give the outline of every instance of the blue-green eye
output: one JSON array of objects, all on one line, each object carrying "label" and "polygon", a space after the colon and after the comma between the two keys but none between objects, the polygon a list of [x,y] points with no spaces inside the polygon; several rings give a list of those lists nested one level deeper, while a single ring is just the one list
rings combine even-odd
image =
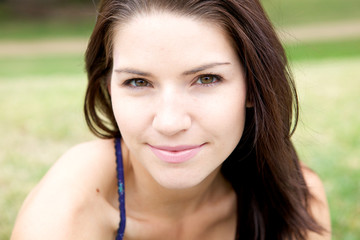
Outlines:
[{"label": "blue-green eye", "polygon": [[145,80],[143,79],[133,79],[126,81],[126,83],[124,84],[129,85],[132,87],[147,87],[151,85]]},{"label": "blue-green eye", "polygon": [[220,79],[220,77],[216,75],[201,75],[203,76],[199,76],[196,82],[196,84],[208,85],[211,84],[218,82]]}]

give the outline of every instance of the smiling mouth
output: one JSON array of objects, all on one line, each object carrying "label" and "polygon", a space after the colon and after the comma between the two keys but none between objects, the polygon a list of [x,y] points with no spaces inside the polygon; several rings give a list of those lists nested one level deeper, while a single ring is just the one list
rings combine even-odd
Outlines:
[{"label": "smiling mouth", "polygon": [[187,161],[194,157],[201,150],[204,145],[205,144],[200,144],[202,145],[185,145],[172,147],[170,146],[156,146],[148,145],[153,153],[161,160],[167,163],[182,163]]}]

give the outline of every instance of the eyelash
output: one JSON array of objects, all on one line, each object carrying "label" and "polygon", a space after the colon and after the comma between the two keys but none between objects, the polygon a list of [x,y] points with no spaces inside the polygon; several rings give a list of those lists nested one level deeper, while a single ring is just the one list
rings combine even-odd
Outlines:
[{"label": "eyelash", "polygon": [[[195,79],[194,84],[206,87],[209,87],[214,85],[217,84],[223,80],[223,77],[217,74],[204,74],[197,76]],[[127,86],[133,88],[142,88],[151,86],[151,82],[150,84],[147,80],[140,78],[133,78],[135,79],[130,79],[125,81],[122,85]],[[205,78],[206,77],[210,78],[209,77],[214,79],[214,82],[208,83],[197,83],[201,78]],[[136,81],[142,81],[147,85],[143,86],[136,86]]]},{"label": "eyelash", "polygon": [[[125,86],[127,86],[133,88],[138,88],[149,87],[147,86],[151,85],[147,80],[139,78],[133,78],[135,79],[130,79],[125,81],[123,84]],[[142,81],[146,83],[146,86],[136,86],[135,83],[137,81]]]},{"label": "eyelash", "polygon": [[215,79],[215,81],[210,83],[206,83],[200,84],[198,84],[205,87],[209,87],[214,85],[217,84],[223,80],[223,77],[217,74],[205,74],[198,76],[196,79],[195,83],[197,84],[197,83],[200,79],[205,77],[210,78],[208,77]]}]

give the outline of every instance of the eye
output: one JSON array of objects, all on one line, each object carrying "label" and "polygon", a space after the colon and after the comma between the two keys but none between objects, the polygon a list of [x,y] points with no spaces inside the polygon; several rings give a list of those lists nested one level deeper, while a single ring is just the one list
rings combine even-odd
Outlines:
[{"label": "eye", "polygon": [[209,85],[217,82],[221,80],[221,77],[216,75],[209,74],[207,75],[203,75],[199,76],[197,80],[196,79],[196,84],[205,85]]},{"label": "eye", "polygon": [[124,84],[132,87],[146,87],[150,86],[150,83],[143,79],[129,79],[131,80],[127,80]]}]

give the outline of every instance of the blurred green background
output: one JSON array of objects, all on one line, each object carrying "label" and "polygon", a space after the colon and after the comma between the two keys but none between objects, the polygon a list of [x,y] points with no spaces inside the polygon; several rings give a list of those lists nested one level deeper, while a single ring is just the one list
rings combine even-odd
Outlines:
[{"label": "blurred green background", "polygon": [[[0,239],[8,239],[18,211],[25,197],[60,155],[74,144],[94,138],[86,128],[82,113],[82,104],[86,83],[83,59],[87,41],[95,21],[96,9],[92,0],[45,0],[0,0],[0,130],[1,134],[0,143]],[[348,240],[360,239],[360,115],[358,111],[360,107],[360,0],[261,0],[277,28],[286,48],[299,91],[301,114],[299,126],[294,137],[294,142],[303,161],[316,171],[323,180],[330,205],[333,234],[333,239]]]}]

